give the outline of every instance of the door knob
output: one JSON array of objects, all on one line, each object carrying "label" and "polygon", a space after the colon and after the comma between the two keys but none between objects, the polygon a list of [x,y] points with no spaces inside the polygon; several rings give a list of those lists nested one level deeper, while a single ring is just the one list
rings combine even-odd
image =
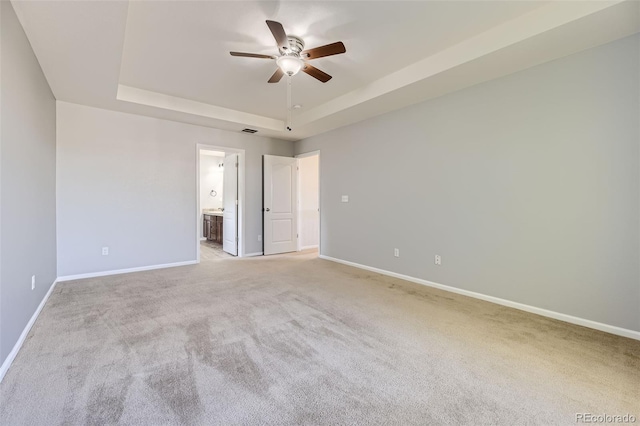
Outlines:
[{"label": "door knob", "polygon": [[271,210],[268,208],[266,208],[266,211],[268,212]]}]

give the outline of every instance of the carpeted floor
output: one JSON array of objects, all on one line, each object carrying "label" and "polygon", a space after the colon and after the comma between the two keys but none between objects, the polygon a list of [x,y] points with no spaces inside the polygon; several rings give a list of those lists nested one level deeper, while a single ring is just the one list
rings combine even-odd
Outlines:
[{"label": "carpeted floor", "polygon": [[57,286],[0,387],[0,425],[109,424],[403,424],[575,424],[576,413],[615,414],[633,413],[640,419],[640,342],[630,340],[318,259],[311,253],[256,258],[210,260],[199,265],[61,283]]}]

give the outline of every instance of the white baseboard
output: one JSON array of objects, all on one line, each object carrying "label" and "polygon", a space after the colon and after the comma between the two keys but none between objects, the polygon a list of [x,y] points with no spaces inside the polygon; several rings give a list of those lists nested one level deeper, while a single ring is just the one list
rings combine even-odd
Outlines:
[{"label": "white baseboard", "polygon": [[48,300],[59,280],[55,280],[52,284],[22,332],[19,338],[5,360],[0,367],[0,382],[1,382],[21,348],[37,318]]},{"label": "white baseboard", "polygon": [[374,272],[431,287],[474,298],[509,307],[528,312],[562,321],[629,338],[637,340],[640,340],[640,332],[573,316],[504,299],[475,292],[457,288],[417,278],[389,271],[323,255],[318,256],[323,259]]},{"label": "white baseboard", "polygon": [[205,237],[200,237],[200,241],[205,241],[208,239]]},{"label": "white baseboard", "polygon": [[242,256],[244,257],[248,257],[261,256],[263,255],[263,252],[256,252],[252,253],[246,253]]},{"label": "white baseboard", "polygon": [[300,247],[300,251],[310,249],[318,248],[318,245],[310,245],[308,246],[302,246]]},{"label": "white baseboard", "polygon": [[98,277],[121,274],[144,271],[190,265],[198,263],[195,259],[190,261],[186,261],[173,263],[154,265],[139,267],[116,270],[105,271],[81,274],[58,277],[57,281],[59,282],[90,278]]}]

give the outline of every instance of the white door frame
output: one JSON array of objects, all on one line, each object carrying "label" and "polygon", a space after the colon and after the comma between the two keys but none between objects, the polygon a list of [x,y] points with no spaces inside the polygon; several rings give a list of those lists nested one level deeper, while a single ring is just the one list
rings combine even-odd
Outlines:
[{"label": "white door frame", "polygon": [[[321,187],[322,183],[321,176],[321,151],[319,150],[312,151],[295,155],[295,158],[298,159],[318,155],[318,207],[319,211],[318,246],[318,254],[321,254],[322,236],[321,228],[322,226],[322,213],[321,202],[322,204]],[[298,183],[297,187],[298,195],[298,204],[297,208],[298,222],[298,234],[302,233],[301,232],[300,207],[299,202],[301,198],[300,195],[301,188],[300,181],[300,173],[298,173]],[[301,238],[298,238],[297,249],[299,251],[301,251]]]},{"label": "white door frame", "polygon": [[208,144],[199,142],[196,146],[196,156],[195,154],[196,165],[196,234],[195,238],[196,242],[197,263],[200,263],[200,244],[202,232],[201,210],[200,203],[200,153],[202,150],[209,151],[220,151],[225,153],[233,153],[238,154],[238,248],[238,257],[245,257],[244,245],[245,217],[245,173],[246,169],[245,164],[245,150],[241,149]]}]

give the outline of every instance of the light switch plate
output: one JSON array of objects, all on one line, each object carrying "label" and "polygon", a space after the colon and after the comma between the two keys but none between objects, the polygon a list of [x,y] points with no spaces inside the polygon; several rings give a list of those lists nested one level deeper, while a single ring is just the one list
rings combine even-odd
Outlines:
[{"label": "light switch plate", "polygon": [[349,202],[349,196],[347,195],[342,195],[341,201],[347,203],[345,202]]}]

